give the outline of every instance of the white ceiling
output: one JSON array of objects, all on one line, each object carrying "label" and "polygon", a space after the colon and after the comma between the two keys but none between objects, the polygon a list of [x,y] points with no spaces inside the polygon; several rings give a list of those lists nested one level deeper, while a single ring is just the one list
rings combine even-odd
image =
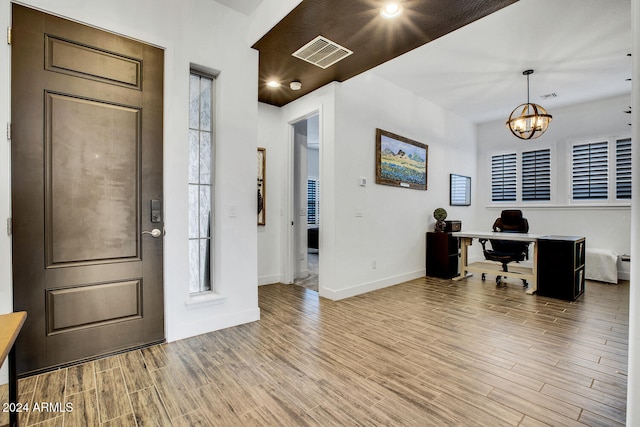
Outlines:
[{"label": "white ceiling", "polygon": [[[526,78],[521,71],[534,68],[535,73],[530,76],[531,102],[540,104],[552,114],[554,108],[618,95],[631,94],[631,82],[625,80],[631,77],[631,37],[630,0],[522,0],[458,30],[373,69],[373,73],[476,123],[502,119],[506,120],[516,106],[526,101]],[[541,95],[556,93],[556,98],[542,99]],[[621,115],[626,106],[621,106]]]},{"label": "white ceiling", "polygon": [[[520,0],[514,4],[375,68],[371,72],[474,122],[479,123],[506,118],[517,105],[526,102],[526,78],[521,71],[534,68],[535,72],[530,78],[531,102],[540,104],[553,114],[554,108],[619,95],[630,94],[631,58],[626,55],[631,52],[631,0]],[[251,14],[263,0],[215,0],[242,13]],[[556,98],[542,99],[541,95],[556,93]],[[413,0],[403,0],[404,8],[409,9]]]},{"label": "white ceiling", "polygon": [[214,0],[228,7],[246,15],[251,15],[263,0]]}]

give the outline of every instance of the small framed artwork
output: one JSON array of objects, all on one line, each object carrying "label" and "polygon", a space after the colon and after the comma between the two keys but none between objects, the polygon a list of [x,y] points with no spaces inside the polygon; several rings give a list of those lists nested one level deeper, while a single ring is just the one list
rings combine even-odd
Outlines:
[{"label": "small framed artwork", "polygon": [[450,206],[470,206],[471,202],[471,179],[469,176],[465,176],[456,174],[450,174]]},{"label": "small framed artwork", "polygon": [[376,128],[376,183],[386,185],[422,190],[427,190],[428,145]]},{"label": "small framed artwork", "polygon": [[257,148],[257,225],[265,225],[266,199],[266,148]]}]

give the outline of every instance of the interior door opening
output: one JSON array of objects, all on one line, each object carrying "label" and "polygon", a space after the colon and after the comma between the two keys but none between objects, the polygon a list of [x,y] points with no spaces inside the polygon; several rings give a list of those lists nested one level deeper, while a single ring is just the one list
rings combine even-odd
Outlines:
[{"label": "interior door opening", "polygon": [[315,291],[319,290],[320,232],[320,202],[320,160],[319,115],[315,114],[294,124],[294,139],[293,143],[294,153],[293,205],[294,213],[294,242],[293,246],[294,284]]}]

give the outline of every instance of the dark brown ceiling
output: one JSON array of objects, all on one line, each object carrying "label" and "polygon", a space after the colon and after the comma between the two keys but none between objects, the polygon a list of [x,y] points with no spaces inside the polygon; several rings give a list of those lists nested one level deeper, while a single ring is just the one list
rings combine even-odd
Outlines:
[{"label": "dark brown ceiling", "polygon": [[[258,95],[259,101],[277,106],[282,106],[332,81],[342,82],[374,67],[518,1],[514,0],[400,0],[404,10],[398,18],[384,19],[379,12],[389,0],[304,0],[256,43],[252,47],[259,51],[259,68]],[[327,68],[323,69],[292,56],[294,52],[319,35],[354,51],[352,55]],[[289,83],[295,80],[302,81],[302,90],[294,91],[289,88]],[[267,87],[266,82],[272,79],[280,81],[282,85],[278,88]]]}]

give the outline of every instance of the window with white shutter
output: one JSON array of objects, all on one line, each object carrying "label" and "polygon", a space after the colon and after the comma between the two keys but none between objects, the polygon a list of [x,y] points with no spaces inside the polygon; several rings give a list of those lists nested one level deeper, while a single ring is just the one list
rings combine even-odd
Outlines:
[{"label": "window with white shutter", "polygon": [[572,155],[572,200],[606,200],[608,197],[609,174],[608,161],[609,154],[608,147],[608,141],[597,142],[574,145]]},{"label": "window with white shutter", "polygon": [[514,153],[496,155],[492,156],[491,168],[492,198],[492,202],[516,201],[516,189],[517,185],[516,176],[517,167],[516,162],[517,159],[515,151]]},{"label": "window with white shutter", "polygon": [[307,200],[308,204],[307,209],[307,214],[308,224],[318,225],[320,221],[319,218],[319,180],[313,179],[308,179],[307,184]]},{"label": "window with white shutter", "polygon": [[615,179],[616,187],[616,199],[631,199],[632,183],[631,177],[632,173],[631,164],[632,160],[631,155],[631,138],[621,139],[616,141],[616,160],[615,171],[616,175]]},{"label": "window with white shutter", "polygon": [[521,180],[522,201],[549,201],[551,198],[551,156],[550,149],[541,149],[543,150],[528,151],[522,152],[522,182]]}]

